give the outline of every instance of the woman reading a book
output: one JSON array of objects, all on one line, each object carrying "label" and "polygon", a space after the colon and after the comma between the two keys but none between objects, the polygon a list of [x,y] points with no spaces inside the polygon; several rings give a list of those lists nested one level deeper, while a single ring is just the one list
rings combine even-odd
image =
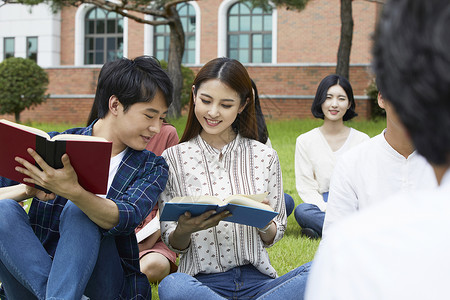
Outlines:
[{"label": "woman reading a book", "polygon": [[282,238],[286,227],[286,213],[284,204],[281,171],[277,153],[271,148],[257,141],[258,137],[251,81],[245,68],[238,61],[227,58],[217,58],[207,63],[198,73],[193,83],[187,124],[179,144],[166,150],[163,155],[169,166],[169,179],[165,190],[160,197],[160,209],[164,209],[164,204],[178,196],[192,196],[211,195],[223,199],[234,194],[256,194],[268,192],[266,202],[279,214],[265,226],[258,228],[226,221],[229,211],[220,212],[208,211],[198,216],[192,216],[188,211],[180,216],[177,222],[161,222],[162,239],[172,250],[181,254],[178,273],[174,273],[168,276],[159,284],[159,295],[161,299],[181,299],[187,295],[191,298],[206,299],[241,298],[302,299],[303,293],[309,268],[309,263],[279,277],[271,265],[266,249]]}]

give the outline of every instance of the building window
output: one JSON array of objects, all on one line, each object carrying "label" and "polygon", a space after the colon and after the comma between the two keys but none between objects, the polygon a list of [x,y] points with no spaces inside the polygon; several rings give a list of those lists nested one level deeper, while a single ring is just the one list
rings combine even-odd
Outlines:
[{"label": "building window", "polygon": [[123,57],[123,17],[115,12],[109,12],[100,8],[94,8],[86,14],[85,23],[85,64],[103,64],[108,61],[112,61]]},{"label": "building window", "polygon": [[36,37],[27,37],[27,54],[26,52],[27,58],[28,58],[36,62],[37,63],[38,42],[38,38]]},{"label": "building window", "polygon": [[[177,5],[177,8],[183,28],[185,36],[185,49],[182,61],[183,64],[195,64],[195,39],[196,19],[195,10],[193,6],[187,3],[182,3]],[[154,52],[156,59],[168,61],[169,48],[170,40],[170,29],[168,25],[161,25],[157,26],[154,26]]]},{"label": "building window", "polygon": [[13,38],[4,38],[4,59],[6,59],[10,57],[14,57],[15,53],[15,39]]},{"label": "building window", "polygon": [[228,12],[227,44],[227,56],[238,60],[242,63],[268,63],[272,62],[272,11],[264,11],[259,7],[253,7],[249,1],[238,3],[231,6]]}]

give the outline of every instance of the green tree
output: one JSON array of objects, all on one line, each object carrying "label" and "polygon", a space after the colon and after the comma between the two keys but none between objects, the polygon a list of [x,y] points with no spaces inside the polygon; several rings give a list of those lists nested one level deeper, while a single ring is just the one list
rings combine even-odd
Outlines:
[{"label": "green tree", "polygon": [[20,123],[20,113],[27,108],[43,103],[49,95],[45,95],[49,81],[47,73],[32,60],[17,57],[11,57],[0,63],[0,114],[14,114],[16,122]]}]

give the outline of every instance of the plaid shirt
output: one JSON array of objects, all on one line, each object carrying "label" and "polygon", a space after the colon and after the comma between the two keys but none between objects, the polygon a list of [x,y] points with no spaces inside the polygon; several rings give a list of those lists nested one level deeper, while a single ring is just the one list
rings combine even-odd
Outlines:
[{"label": "plaid shirt", "polygon": [[[104,235],[114,236],[124,272],[125,282],[119,299],[151,299],[151,288],[146,276],[140,272],[139,261],[139,251],[134,231],[150,212],[157,201],[159,194],[164,190],[168,177],[168,167],[163,158],[159,157],[148,151],[138,151],[128,148],[106,196],[117,204],[119,211],[119,224],[108,231],[104,230]],[[43,202],[33,198],[29,213],[30,224],[35,233],[49,254],[53,258],[59,239],[59,222],[61,213],[68,200],[58,195],[53,201]],[[92,135],[92,124],[88,127],[69,129],[63,133]],[[0,176],[0,186],[9,186],[17,183]],[[59,133],[51,131],[51,137]]]}]

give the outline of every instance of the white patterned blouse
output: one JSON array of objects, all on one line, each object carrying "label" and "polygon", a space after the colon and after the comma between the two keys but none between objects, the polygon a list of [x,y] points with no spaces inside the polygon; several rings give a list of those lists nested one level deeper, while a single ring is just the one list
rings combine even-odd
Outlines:
[{"label": "white patterned blouse", "polygon": [[169,201],[176,196],[183,196],[212,195],[223,199],[232,194],[254,194],[268,192],[269,205],[280,214],[274,220],[277,227],[277,233],[271,245],[264,244],[256,228],[238,224],[222,221],[216,227],[196,232],[191,235],[191,242],[188,248],[182,251],[172,248],[169,242],[169,235],[177,226],[177,222],[161,222],[161,232],[163,241],[174,251],[180,253],[180,263],[178,271],[194,276],[199,273],[215,273],[224,272],[237,266],[252,264],[262,273],[274,278],[278,275],[271,265],[268,254],[265,248],[271,246],[283,237],[286,226],[286,218],[282,180],[282,176],[278,156],[275,150],[257,141],[242,137],[238,134],[236,138],[220,150],[213,148],[199,136],[188,141],[169,148],[162,154],[169,166],[169,178],[165,190],[160,197],[159,203],[161,210],[165,202]]}]

